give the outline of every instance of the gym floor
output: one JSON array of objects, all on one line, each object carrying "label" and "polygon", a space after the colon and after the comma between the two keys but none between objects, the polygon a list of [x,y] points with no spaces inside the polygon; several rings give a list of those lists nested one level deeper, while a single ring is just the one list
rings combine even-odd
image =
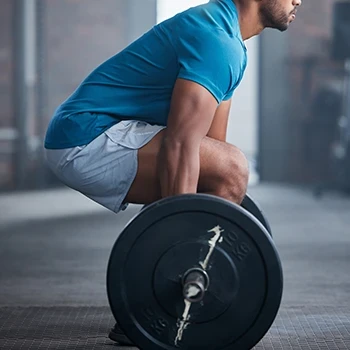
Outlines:
[{"label": "gym floor", "polygon": [[[129,219],[140,209],[136,206],[130,207],[126,212],[116,215],[98,207],[79,194],[66,190],[55,192],[13,197],[4,197],[0,202],[1,211],[0,216],[0,349],[105,349],[118,348],[106,336],[113,323],[106,296],[105,281],[106,266],[111,248],[118,234]],[[283,265],[285,282],[283,300],[277,319],[265,337],[254,349],[350,349],[350,199],[335,193],[326,193],[322,199],[314,198],[310,190],[264,185],[251,188],[249,192],[260,203],[270,222]]]}]

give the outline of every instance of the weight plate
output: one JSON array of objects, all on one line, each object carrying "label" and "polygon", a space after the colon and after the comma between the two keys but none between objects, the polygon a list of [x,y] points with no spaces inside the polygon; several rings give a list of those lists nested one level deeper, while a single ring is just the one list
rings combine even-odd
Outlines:
[{"label": "weight plate", "polygon": [[256,217],[263,225],[267,230],[272,237],[272,233],[270,225],[267,219],[258,203],[255,201],[253,199],[249,194],[246,194],[245,198],[241,204],[241,206]]},{"label": "weight plate", "polygon": [[[259,204],[248,194],[246,194],[241,204],[242,207],[258,219],[263,225],[267,230],[271,237],[272,237],[272,232],[271,227],[268,221]],[[141,209],[145,209],[148,205],[144,205]]]},{"label": "weight plate", "polygon": [[[107,272],[107,289],[109,301],[113,314],[121,328],[132,341],[143,350],[172,349],[199,349],[203,350],[222,349],[250,349],[265,335],[275,318],[281,302],[283,282],[281,264],[273,241],[261,223],[244,209],[223,199],[208,195],[197,194],[171,197],[152,204],[140,212],[125,228],[112,249]],[[182,277],[191,268],[203,268],[209,276],[209,286],[202,301],[198,303],[185,302],[182,292]]]}]

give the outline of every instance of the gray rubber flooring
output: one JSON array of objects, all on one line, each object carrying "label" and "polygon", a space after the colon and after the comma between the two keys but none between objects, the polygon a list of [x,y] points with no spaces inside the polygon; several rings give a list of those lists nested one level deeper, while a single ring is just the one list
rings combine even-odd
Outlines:
[{"label": "gray rubber flooring", "polygon": [[[124,225],[139,209],[134,207],[119,215],[106,212],[59,219],[30,221],[0,229],[0,349],[119,349],[107,337],[107,332],[113,324],[113,318],[109,309],[106,295],[105,276],[107,263],[111,247]],[[308,190],[265,185],[252,188],[250,192],[260,203],[269,218],[283,265],[285,279],[283,300],[279,314],[270,330],[255,349],[318,349],[350,349],[350,199],[336,194],[327,194],[320,200],[315,199]]]}]

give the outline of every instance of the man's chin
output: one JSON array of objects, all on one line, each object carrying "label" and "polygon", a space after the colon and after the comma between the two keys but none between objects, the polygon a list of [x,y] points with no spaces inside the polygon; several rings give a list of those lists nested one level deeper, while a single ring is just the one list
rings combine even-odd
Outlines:
[{"label": "man's chin", "polygon": [[277,29],[278,31],[282,32],[286,31],[289,27],[290,23],[286,23],[284,24],[280,24],[276,25],[276,24],[274,25],[268,26],[273,29]]},{"label": "man's chin", "polygon": [[286,31],[289,27],[289,26],[293,21],[289,18],[285,17],[283,20],[281,17],[279,21],[270,21],[269,23],[265,23],[265,28],[277,29],[278,31],[282,32]]},{"label": "man's chin", "polygon": [[286,25],[277,29],[281,32],[282,32],[286,31],[289,27],[289,24]]}]

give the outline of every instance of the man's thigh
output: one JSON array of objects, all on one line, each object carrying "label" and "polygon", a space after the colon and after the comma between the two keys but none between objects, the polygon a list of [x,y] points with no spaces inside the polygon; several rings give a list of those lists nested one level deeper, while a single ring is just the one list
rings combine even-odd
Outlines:
[{"label": "man's thigh", "polygon": [[[142,204],[148,204],[160,199],[161,195],[160,183],[158,175],[157,165],[158,155],[160,151],[165,130],[162,130],[147,144],[138,150],[138,170],[135,178],[126,197],[126,202]],[[202,141],[200,149],[200,172],[198,188],[198,192],[203,193],[211,193],[215,194],[215,189],[219,187],[224,178],[228,176],[225,171],[229,171],[226,160],[229,153],[231,157],[234,152],[241,153],[236,147],[225,142],[219,141],[209,137],[205,137]]]}]

